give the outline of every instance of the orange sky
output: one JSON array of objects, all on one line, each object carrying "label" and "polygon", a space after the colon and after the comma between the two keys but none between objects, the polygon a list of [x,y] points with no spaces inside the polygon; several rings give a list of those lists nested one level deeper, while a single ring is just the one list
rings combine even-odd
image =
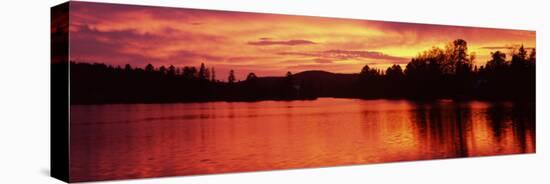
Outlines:
[{"label": "orange sky", "polygon": [[71,2],[70,27],[70,59],[80,62],[97,62],[115,65],[129,64],[143,68],[148,62],[157,67],[161,65],[190,66],[198,66],[202,62],[216,70],[218,79],[225,80],[229,70],[234,69],[238,79],[243,79],[247,73],[254,72],[259,76],[283,76],[288,70],[294,73],[307,70],[323,70],[340,73],[358,73],[365,64],[378,68],[385,68],[393,64],[404,65],[419,52],[435,46],[441,46],[459,37],[468,41],[469,51],[477,54],[476,64],[483,64],[489,59],[489,53],[498,49],[508,52],[507,47],[523,44],[527,47],[535,47],[535,32],[514,30],[461,27],[344,19],[221,11],[120,5],[83,2]]}]

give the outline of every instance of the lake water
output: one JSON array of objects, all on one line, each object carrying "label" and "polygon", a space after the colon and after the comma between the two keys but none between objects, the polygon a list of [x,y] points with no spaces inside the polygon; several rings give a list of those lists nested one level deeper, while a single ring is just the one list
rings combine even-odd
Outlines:
[{"label": "lake water", "polygon": [[248,171],[358,164],[461,157],[525,153],[535,153],[535,114],[533,104],[437,101],[433,102],[415,102],[403,100],[369,100],[322,98],[314,101],[293,101],[227,102],[163,104],[76,105],[71,106],[70,176],[73,181],[101,180]]}]

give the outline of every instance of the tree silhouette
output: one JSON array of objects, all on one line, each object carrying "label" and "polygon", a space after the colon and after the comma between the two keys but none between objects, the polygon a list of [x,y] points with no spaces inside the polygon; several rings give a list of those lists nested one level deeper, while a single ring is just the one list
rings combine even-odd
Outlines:
[{"label": "tree silhouette", "polygon": [[132,71],[132,68],[130,64],[126,64],[124,69],[127,73],[128,72]]},{"label": "tree silhouette", "polygon": [[362,69],[360,73],[361,78],[369,80],[369,79],[373,79],[379,76],[380,76],[380,71],[377,70],[373,68],[371,68],[367,65],[365,65]]},{"label": "tree silhouette", "polygon": [[385,73],[386,76],[391,79],[400,79],[404,76],[403,71],[400,65],[395,64],[390,67],[388,67]]},{"label": "tree silhouette", "polygon": [[175,76],[176,74],[176,68],[172,65],[171,64],[168,68],[167,74],[170,76]]},{"label": "tree silhouette", "polygon": [[210,81],[211,73],[210,75],[210,70],[207,68],[205,68],[204,73],[204,78],[203,76],[204,80],[209,81]]},{"label": "tree silhouette", "polygon": [[153,72],[154,70],[154,66],[151,64],[149,64],[145,67],[145,71],[149,72]]},{"label": "tree silhouette", "polygon": [[258,77],[257,77],[255,73],[249,73],[247,76],[246,81],[253,81],[257,80]]},{"label": "tree silhouette", "polygon": [[159,69],[159,71],[158,72],[163,75],[166,74],[167,69],[166,68],[166,67],[162,65]]},{"label": "tree silhouette", "polygon": [[212,82],[216,82],[216,75],[214,67],[212,67],[211,70],[211,80]]},{"label": "tree silhouette", "polygon": [[514,69],[521,69],[525,67],[527,63],[526,64],[527,52],[525,49],[523,45],[521,45],[517,51],[518,52],[513,53],[512,57],[511,66]]},{"label": "tree silhouette", "polygon": [[497,70],[502,69],[506,67],[506,55],[503,53],[499,51],[495,51],[497,52],[491,52],[491,60],[487,62],[486,67],[486,69],[493,70]]},{"label": "tree silhouette", "polygon": [[461,64],[468,63],[468,57],[467,52],[468,48],[467,43],[465,40],[461,39],[456,39],[458,40],[453,41],[453,57],[455,61],[456,64]]},{"label": "tree silhouette", "polygon": [[447,49],[446,54],[447,52],[447,61],[445,65],[447,70],[444,72],[449,73],[454,73],[458,75],[459,76],[463,77],[468,74],[471,70],[473,60],[470,60],[475,58],[475,56],[471,57],[467,54],[468,50],[467,42],[465,40],[461,39],[457,39],[452,42],[452,44],[449,44],[446,49]]},{"label": "tree silhouette", "polygon": [[188,79],[188,80],[197,78],[198,74],[197,73],[197,69],[195,67],[191,67],[185,66],[183,70],[183,78]]},{"label": "tree silhouette", "polygon": [[234,70],[230,70],[228,78],[228,83],[232,84],[233,83],[234,83],[236,79],[234,74]]},{"label": "tree silhouette", "polygon": [[200,68],[198,72],[198,76],[199,80],[207,80],[207,70],[204,64],[205,63],[201,63]]}]

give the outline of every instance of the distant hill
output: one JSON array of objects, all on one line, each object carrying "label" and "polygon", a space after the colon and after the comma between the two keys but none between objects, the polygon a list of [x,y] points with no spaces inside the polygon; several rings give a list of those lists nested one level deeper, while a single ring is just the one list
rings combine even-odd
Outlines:
[{"label": "distant hill", "polygon": [[[344,80],[357,79],[358,75],[359,74],[345,74],[333,73],[325,71],[317,70],[312,70],[310,71],[306,71],[298,73],[293,75],[295,79],[300,80],[308,80],[317,81],[321,80],[327,82],[337,80]],[[329,80],[330,81],[325,81],[325,80]]]},{"label": "distant hill", "polygon": [[[352,96],[352,89],[358,78],[359,74],[345,74],[333,73],[325,71],[315,70],[306,71],[294,74],[292,76],[294,84],[302,88],[307,88],[312,89],[317,93],[314,95],[321,97],[347,97]],[[285,77],[259,77],[258,80],[260,85],[265,87],[274,86],[278,86],[276,84],[282,83]]]}]

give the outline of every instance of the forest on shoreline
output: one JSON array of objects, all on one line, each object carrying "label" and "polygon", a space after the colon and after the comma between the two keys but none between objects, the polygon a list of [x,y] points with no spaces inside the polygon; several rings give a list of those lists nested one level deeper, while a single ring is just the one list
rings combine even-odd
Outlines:
[{"label": "forest on shoreline", "polygon": [[[253,73],[248,74],[245,80],[237,81],[233,71],[223,80],[219,80],[214,68],[208,68],[204,63],[198,67],[188,66],[179,68],[172,65],[156,67],[150,64],[142,68],[132,66],[128,64],[124,66],[112,66],[100,63],[79,63],[75,61],[70,61],[70,104],[150,103],[229,101],[290,100],[310,100],[322,97],[375,99],[379,98],[423,100],[444,99],[467,100],[518,100],[535,102],[535,72],[536,52],[534,48],[529,50],[521,46],[512,50],[508,55],[500,51],[492,52],[490,60],[484,65],[478,66],[474,64],[476,58],[474,53],[468,53],[467,41],[458,38],[442,48],[434,47],[415,56],[403,69],[400,65],[394,65],[384,70],[372,68],[366,65],[356,74],[340,74],[323,71],[306,71],[294,74],[287,72],[284,77],[260,77]],[[52,64],[52,67],[65,67],[66,64]]]}]

